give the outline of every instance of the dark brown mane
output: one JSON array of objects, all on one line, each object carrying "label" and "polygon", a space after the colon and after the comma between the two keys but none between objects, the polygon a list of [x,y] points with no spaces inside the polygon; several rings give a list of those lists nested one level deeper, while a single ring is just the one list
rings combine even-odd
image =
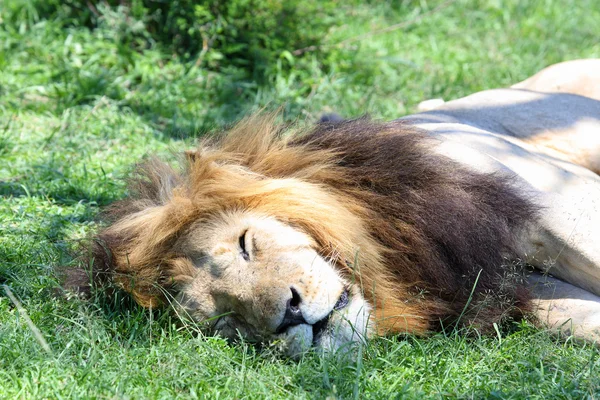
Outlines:
[{"label": "dark brown mane", "polygon": [[319,245],[322,254],[335,262],[344,273],[358,275],[366,297],[375,307],[381,331],[407,331],[422,332],[437,327],[440,321],[467,323],[486,328],[506,317],[520,317],[527,308],[527,294],[510,267],[509,259],[518,258],[520,253],[515,239],[536,215],[535,207],[512,188],[510,178],[470,172],[449,159],[434,152],[436,142],[424,133],[397,122],[382,124],[364,119],[319,125],[307,132],[291,134],[275,125],[270,118],[254,117],[244,121],[219,140],[201,144],[198,150],[189,154],[187,169],[180,174],[157,160],[143,164],[133,182],[137,188],[133,196],[113,206],[113,224],[99,234],[94,254],[97,271],[113,271],[117,283],[131,293],[141,305],[154,306],[162,297],[157,285],[167,289],[185,279],[186,272],[178,270],[170,258],[172,241],[193,222],[229,208],[253,209],[271,215],[308,233]]},{"label": "dark brown mane", "polygon": [[387,249],[385,262],[400,282],[414,282],[414,294],[424,289],[424,297],[431,296],[442,301],[445,306],[438,318],[450,322],[462,314],[463,322],[485,328],[507,317],[520,318],[528,308],[528,295],[513,264],[519,256],[518,233],[536,218],[537,207],[517,193],[509,176],[471,172],[446,157],[436,154],[432,148],[436,143],[425,133],[398,122],[383,124],[362,119],[335,123],[321,124],[310,134],[294,142],[316,149],[334,149],[338,153],[336,166],[345,169],[346,182],[327,182],[345,194],[360,200],[370,212],[370,233]]}]

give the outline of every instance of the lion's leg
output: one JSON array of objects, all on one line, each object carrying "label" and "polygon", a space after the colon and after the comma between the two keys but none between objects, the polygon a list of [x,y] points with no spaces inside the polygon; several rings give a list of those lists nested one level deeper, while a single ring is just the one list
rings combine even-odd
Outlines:
[{"label": "lion's leg", "polygon": [[[600,59],[581,59],[554,64],[546,68],[529,78],[512,86],[512,88],[529,90],[550,93],[569,93],[587,97],[596,100],[600,100]],[[549,130],[525,140],[544,151],[559,158],[579,164],[600,174],[600,132],[598,123],[591,122],[586,120],[581,120],[566,129]],[[598,112],[600,116],[600,104]]]},{"label": "lion's leg", "polygon": [[579,339],[600,343],[600,297],[561,280],[534,272],[528,278],[529,284],[533,299],[533,311],[538,320],[549,328],[552,332],[569,335]]},{"label": "lion's leg", "polygon": [[[600,214],[588,206],[593,203],[593,199],[586,203],[576,204],[567,200],[556,204],[551,204],[546,208],[542,209],[539,222],[540,226],[533,228],[520,239],[525,257],[525,261],[545,273],[549,273],[586,291],[600,296],[600,253],[596,243],[600,230]],[[554,198],[555,202],[561,199]]]},{"label": "lion's leg", "polygon": [[[539,92],[550,93],[569,93],[587,97],[596,100],[600,100],[600,59],[582,59],[578,60],[567,61],[551,65],[543,69],[534,75],[522,81],[511,86],[512,89],[521,89]],[[432,111],[442,106],[446,103],[443,99],[436,98],[423,101],[418,105],[417,110],[420,112]]]},{"label": "lion's leg", "polygon": [[600,59],[581,59],[555,64],[545,68],[531,77],[523,81],[512,86],[511,88],[553,93],[558,92],[576,94],[598,100],[600,100]]}]

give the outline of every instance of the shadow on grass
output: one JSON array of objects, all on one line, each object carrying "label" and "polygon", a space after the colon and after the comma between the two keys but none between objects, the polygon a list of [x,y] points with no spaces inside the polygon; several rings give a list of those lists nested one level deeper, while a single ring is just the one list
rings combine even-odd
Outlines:
[{"label": "shadow on grass", "polygon": [[18,197],[27,196],[27,192],[20,182],[19,184],[18,181],[0,180],[0,197]]},{"label": "shadow on grass", "polygon": [[[170,78],[145,80],[132,71],[122,71],[90,70],[85,73],[70,66],[58,65],[59,72],[53,76],[52,96],[57,104],[54,111],[58,116],[73,107],[92,104],[102,98],[106,98],[117,104],[120,109],[130,111],[168,137],[178,139],[197,137],[234,122],[250,111],[257,108],[257,99],[261,91],[257,84],[234,74],[225,75],[213,74],[209,76],[188,74],[178,76],[174,81]],[[130,87],[117,82],[128,76]]]},{"label": "shadow on grass", "polygon": [[206,103],[200,111],[181,107],[177,100],[167,101],[161,101],[157,103],[156,99],[142,96],[138,96],[130,101],[126,105],[145,122],[154,127],[170,138],[183,139],[198,137],[231,124],[257,108],[254,92],[245,87],[245,82],[231,82],[217,90],[212,90],[204,95]]},{"label": "shadow on grass", "polygon": [[37,197],[50,200],[57,204],[69,206],[79,203],[88,203],[100,206],[108,205],[122,197],[123,193],[122,188],[113,180],[106,177],[80,177],[61,173],[55,161],[34,164],[27,175],[7,180],[0,180],[0,197]]}]

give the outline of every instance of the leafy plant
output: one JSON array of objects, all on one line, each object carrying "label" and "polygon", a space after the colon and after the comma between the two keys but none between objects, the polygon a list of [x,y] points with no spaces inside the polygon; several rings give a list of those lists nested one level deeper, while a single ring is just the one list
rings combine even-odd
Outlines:
[{"label": "leafy plant", "polygon": [[293,59],[290,50],[320,45],[328,30],[335,22],[337,3],[329,1],[309,0],[197,0],[109,0],[93,2],[85,0],[50,1],[31,0],[19,5],[12,1],[13,8],[9,12],[13,20],[19,18],[31,25],[41,18],[54,17],[60,19],[68,26],[85,26],[93,29],[104,25],[115,33],[118,41],[135,49],[140,50],[157,45],[187,60],[193,60],[196,65],[215,71],[222,71],[232,68],[243,70],[244,77],[263,83],[267,75],[276,72],[278,58]]}]

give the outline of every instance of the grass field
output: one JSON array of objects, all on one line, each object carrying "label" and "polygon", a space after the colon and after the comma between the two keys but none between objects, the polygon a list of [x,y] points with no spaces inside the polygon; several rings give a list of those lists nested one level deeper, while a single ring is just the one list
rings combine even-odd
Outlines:
[{"label": "grass field", "polygon": [[[95,218],[101,207],[127,195],[122,179],[132,164],[148,153],[169,154],[192,146],[196,137],[222,127],[253,109],[282,106],[285,119],[311,121],[332,109],[345,116],[370,115],[390,119],[412,112],[420,100],[437,97],[449,99],[487,88],[501,87],[518,81],[551,63],[574,58],[600,57],[600,3],[596,0],[440,0],[354,2],[351,7],[340,2],[335,13],[345,23],[330,27],[323,35],[324,54],[309,50],[297,56],[292,48],[275,61],[265,81],[260,84],[232,73],[204,68],[197,60],[178,57],[154,45],[140,52],[123,45],[119,13],[107,14],[103,24],[92,30],[40,14],[34,1],[0,0],[0,398],[418,398],[600,398],[600,363],[596,347],[556,338],[523,323],[494,337],[472,338],[438,335],[425,339],[405,337],[374,340],[365,347],[363,356],[352,362],[310,353],[297,363],[283,359],[269,349],[258,350],[245,344],[230,345],[220,338],[203,337],[191,326],[178,324],[170,312],[141,310],[123,299],[86,302],[54,296],[58,285],[54,268],[74,263],[70,252],[79,240],[98,228]],[[41,340],[28,323],[24,310],[40,333]],[[20,311],[7,293],[11,292],[23,306]]]}]

